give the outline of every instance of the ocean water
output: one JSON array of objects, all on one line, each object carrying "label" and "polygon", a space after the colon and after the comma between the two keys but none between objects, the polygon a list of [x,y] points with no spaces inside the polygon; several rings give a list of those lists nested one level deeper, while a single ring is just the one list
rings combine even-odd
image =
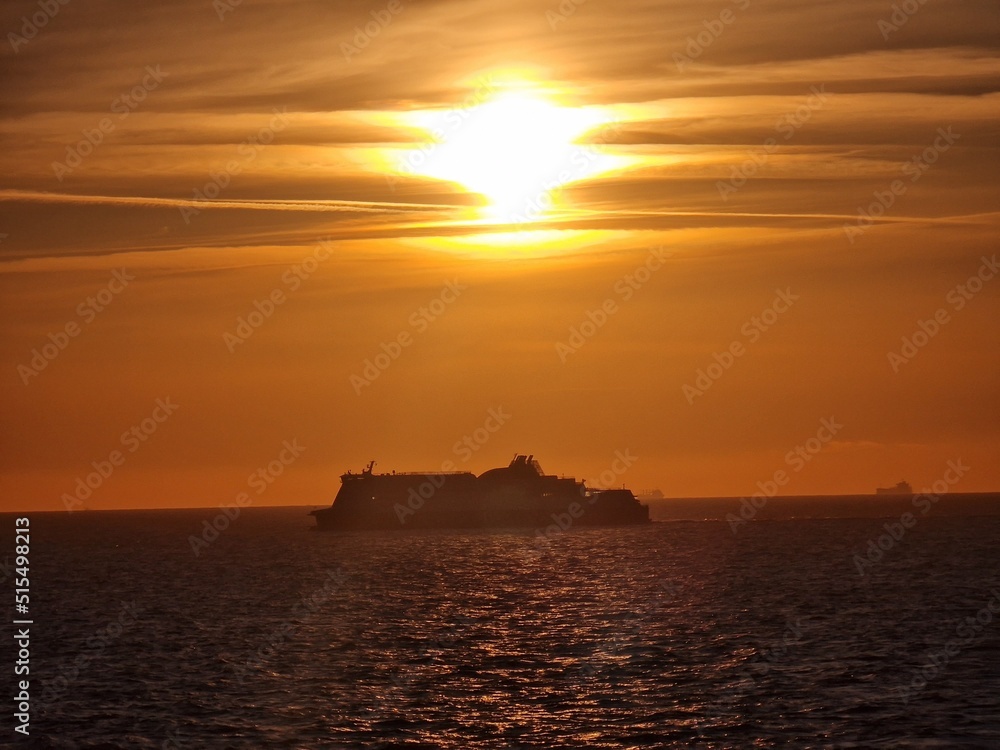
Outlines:
[{"label": "ocean water", "polygon": [[[217,512],[204,510],[31,514],[32,717],[30,742],[19,742],[8,726],[0,742],[39,748],[489,748],[1000,747],[1000,518],[929,515],[894,540],[884,526],[893,518],[763,520],[737,526],[719,520],[663,522],[632,528],[569,529],[540,540],[531,531],[316,533],[303,508],[250,508],[195,554],[190,541]],[[7,551],[12,548],[13,515],[2,518]]]}]

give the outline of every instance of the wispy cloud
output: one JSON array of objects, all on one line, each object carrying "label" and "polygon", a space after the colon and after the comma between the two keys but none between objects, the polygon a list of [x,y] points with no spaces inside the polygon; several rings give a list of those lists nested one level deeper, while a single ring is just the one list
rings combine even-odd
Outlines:
[{"label": "wispy cloud", "polygon": [[454,210],[454,206],[416,203],[402,203],[325,200],[299,201],[278,199],[250,200],[201,200],[131,196],[91,195],[7,189],[0,191],[0,201],[9,201],[54,204],[158,207],[177,208],[261,210],[266,211],[385,213],[439,212]]}]

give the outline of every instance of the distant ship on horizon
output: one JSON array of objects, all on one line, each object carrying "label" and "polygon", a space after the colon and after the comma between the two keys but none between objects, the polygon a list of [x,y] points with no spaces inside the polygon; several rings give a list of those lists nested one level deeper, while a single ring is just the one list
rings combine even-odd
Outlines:
[{"label": "distant ship on horizon", "polygon": [[546,475],[532,455],[517,454],[508,466],[489,470],[478,476],[466,471],[448,472],[374,473],[374,460],[360,474],[348,471],[341,476],[342,485],[331,507],[311,511],[320,530],[546,527],[556,524],[564,529],[573,526],[624,525],[649,523],[649,509],[628,489],[595,489],[574,478]]},{"label": "distant ship on horizon", "polygon": [[642,501],[656,500],[665,499],[663,492],[657,488],[651,489],[644,489],[635,493],[636,498]]},{"label": "distant ship on horizon", "polygon": [[876,488],[876,495],[895,494],[913,494],[912,486],[906,481],[902,480],[894,486],[889,488]]}]

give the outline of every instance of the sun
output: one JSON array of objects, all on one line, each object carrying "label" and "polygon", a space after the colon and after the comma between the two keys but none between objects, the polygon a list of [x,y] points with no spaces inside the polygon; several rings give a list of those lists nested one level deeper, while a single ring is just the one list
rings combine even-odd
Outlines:
[{"label": "sun", "polygon": [[400,172],[455,182],[487,199],[484,219],[504,223],[521,223],[542,218],[554,205],[553,192],[565,185],[613,169],[618,165],[615,157],[576,141],[586,133],[609,126],[614,117],[597,107],[563,108],[534,91],[504,90],[475,105],[443,111],[437,110],[414,113],[414,123],[432,136],[432,142],[402,152],[397,167]]}]

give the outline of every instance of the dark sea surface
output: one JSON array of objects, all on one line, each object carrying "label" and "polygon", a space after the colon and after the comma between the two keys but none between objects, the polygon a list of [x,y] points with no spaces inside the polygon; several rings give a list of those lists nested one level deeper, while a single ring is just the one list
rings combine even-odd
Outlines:
[{"label": "dark sea surface", "polygon": [[[734,526],[724,520],[657,522],[644,527],[569,529],[540,541],[534,530],[317,533],[303,508],[247,508],[196,555],[191,544],[218,510],[31,513],[32,740],[15,742],[8,717],[1,742],[36,748],[452,748],[847,747],[998,748],[1000,739],[1000,517],[931,511],[893,539],[894,507],[885,518],[758,520]],[[3,515],[5,552],[12,552],[13,515]],[[14,652],[7,646],[4,671],[9,674]]]}]

